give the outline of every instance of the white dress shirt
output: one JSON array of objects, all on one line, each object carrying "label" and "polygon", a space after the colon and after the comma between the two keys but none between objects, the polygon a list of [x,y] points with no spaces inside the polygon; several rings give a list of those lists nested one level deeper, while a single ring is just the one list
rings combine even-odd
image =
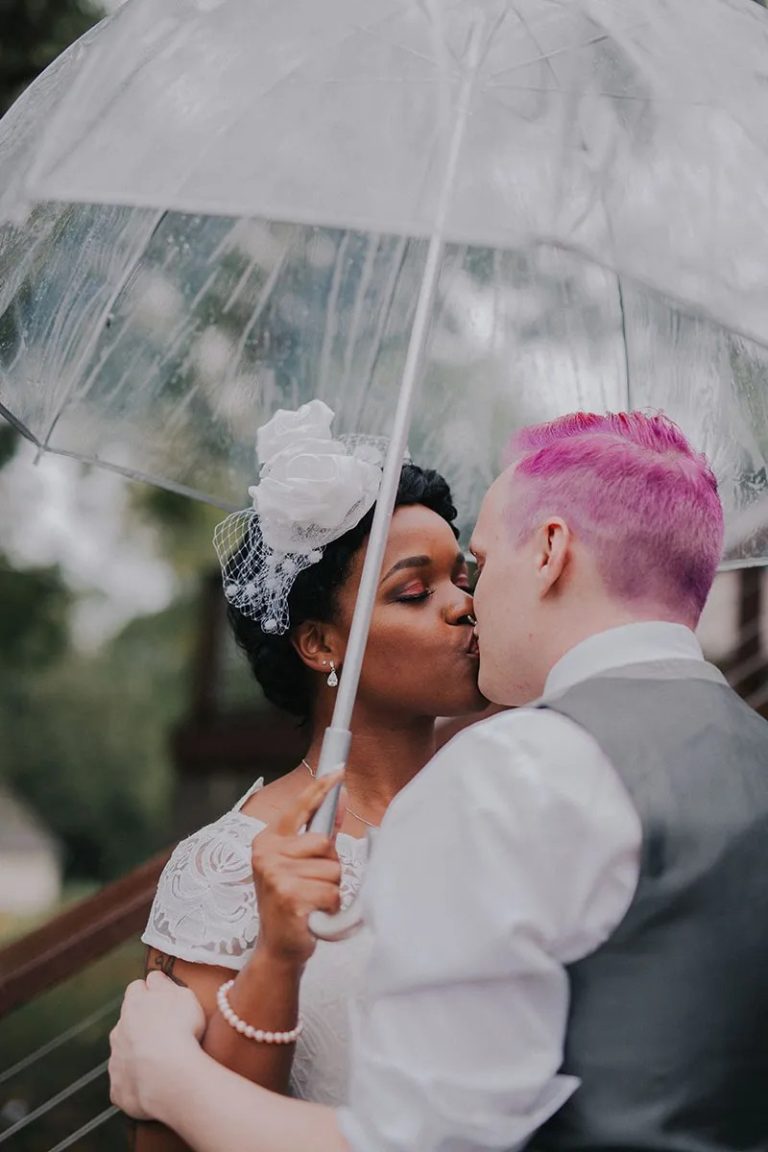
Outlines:
[{"label": "white dress shirt", "polygon": [[[617,926],[630,906],[638,879],[641,824],[622,782],[590,734],[556,712],[530,709],[503,713],[457,735],[397,798],[386,815],[364,883],[366,917],[375,937],[363,1004],[354,1019],[349,1107],[339,1110],[339,1124],[352,1152],[481,1152],[516,1149],[578,1088],[578,1081],[560,1073],[568,1012],[567,966],[598,948]],[[652,621],[611,629],[581,643],[561,659],[548,676],[544,698],[610,669],[646,661],[673,658],[704,659],[694,634],[682,626]]]}]

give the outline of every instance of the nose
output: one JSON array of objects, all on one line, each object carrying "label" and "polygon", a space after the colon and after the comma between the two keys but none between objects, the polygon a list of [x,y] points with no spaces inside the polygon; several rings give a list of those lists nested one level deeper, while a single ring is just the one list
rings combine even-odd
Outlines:
[{"label": "nose", "polygon": [[455,593],[447,610],[447,620],[451,625],[472,626],[476,623],[473,612],[473,597],[468,591],[458,588],[454,588]]}]

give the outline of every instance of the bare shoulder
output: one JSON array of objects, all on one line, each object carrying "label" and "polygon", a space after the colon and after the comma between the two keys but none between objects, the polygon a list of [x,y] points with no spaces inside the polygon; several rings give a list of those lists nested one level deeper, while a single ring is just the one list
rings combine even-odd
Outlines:
[{"label": "bare shoulder", "polygon": [[244,815],[269,823],[276,819],[282,812],[297,796],[309,782],[308,773],[296,769],[258,790],[247,800],[242,809]]}]

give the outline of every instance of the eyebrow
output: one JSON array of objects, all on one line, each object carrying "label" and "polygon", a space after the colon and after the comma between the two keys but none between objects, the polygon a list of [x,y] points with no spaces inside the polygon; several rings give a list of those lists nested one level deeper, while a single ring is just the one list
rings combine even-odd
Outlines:
[{"label": "eyebrow", "polygon": [[[433,562],[432,558],[426,555],[421,555],[404,558],[395,563],[381,579],[380,583],[384,582],[395,573],[403,569],[422,568],[431,566]],[[462,565],[466,565],[466,558],[462,552],[457,552],[455,561],[454,568],[458,568]]]},{"label": "eyebrow", "polygon": [[405,558],[396,562],[382,578],[381,584],[396,572],[405,569],[427,567],[432,563],[430,556],[421,555]]}]

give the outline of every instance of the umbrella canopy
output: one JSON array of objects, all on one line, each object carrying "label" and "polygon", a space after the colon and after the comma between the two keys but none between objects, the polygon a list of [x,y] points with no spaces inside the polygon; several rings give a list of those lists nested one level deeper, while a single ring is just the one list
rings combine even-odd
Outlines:
[{"label": "umbrella canopy", "polygon": [[388,433],[429,252],[439,221],[441,242],[410,445],[414,458],[445,471],[468,524],[514,427],[574,409],[663,408],[708,455],[719,475],[729,526],[729,562],[768,560],[760,501],[768,489],[768,15],[752,0],[649,0],[640,8],[608,0],[242,0],[129,0],[33,83],[0,124],[0,406],[41,447],[92,460],[229,507],[242,505],[253,477],[255,429],[276,410],[319,396],[335,408],[340,431]]}]

